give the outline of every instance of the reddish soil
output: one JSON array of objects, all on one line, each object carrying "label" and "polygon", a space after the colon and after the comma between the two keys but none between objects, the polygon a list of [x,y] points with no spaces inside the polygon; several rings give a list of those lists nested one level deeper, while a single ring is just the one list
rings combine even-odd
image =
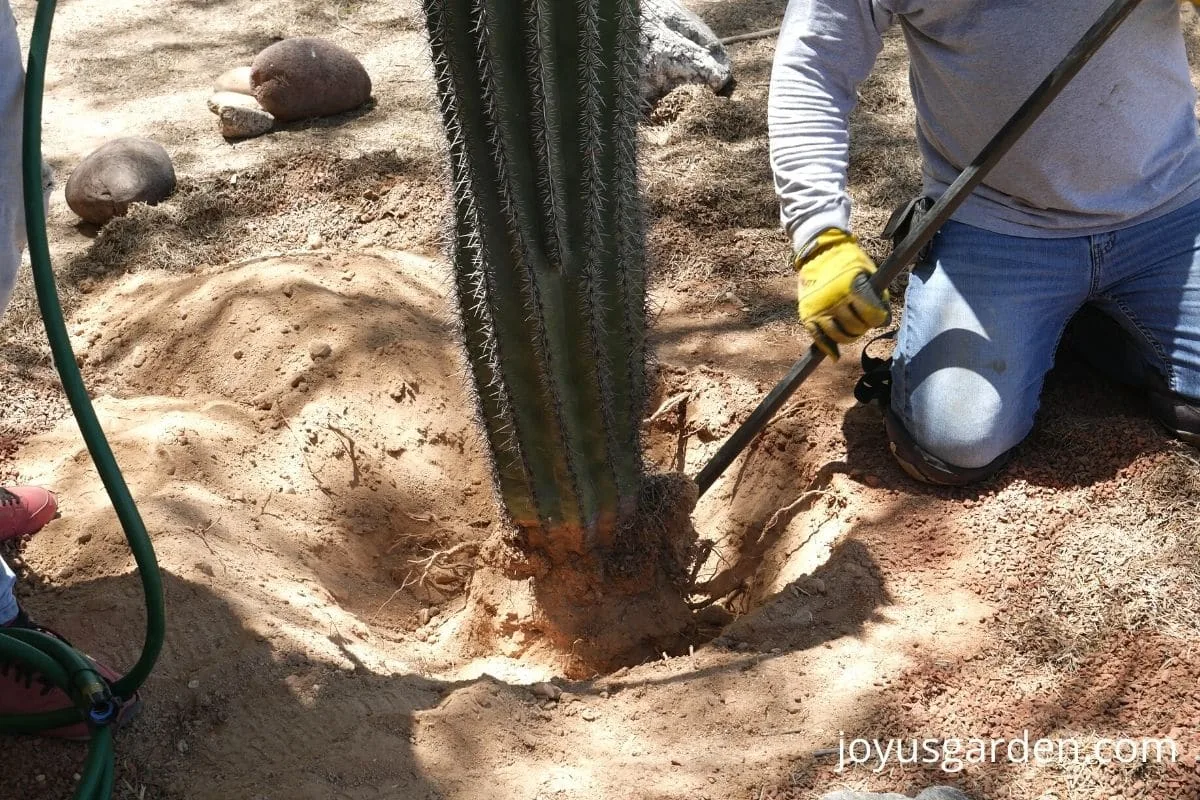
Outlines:
[{"label": "reddish soil", "polygon": [[[1070,362],[1053,373],[1037,428],[1012,467],[979,488],[951,491],[917,486],[889,458],[878,413],[853,401],[857,351],[820,370],[696,508],[692,521],[711,554],[696,577],[699,631],[691,651],[581,680],[564,679],[518,627],[486,653],[462,645],[480,545],[499,524],[447,320],[439,144],[416,2],[120,2],[62,4],[47,103],[47,151],[63,179],[86,152],[107,137],[133,132],[158,138],[176,158],[181,193],[94,233],[77,229],[60,196],[51,212],[51,236],[75,343],[100,414],[154,538],[167,590],[169,636],[140,717],[117,737],[119,800],[450,798],[736,798],[813,800],[838,787],[909,792],[936,783],[958,785],[978,800],[1170,800],[1200,797],[1199,459],[1148,422],[1137,399]],[[733,47],[740,88],[727,100],[684,89],[668,98],[643,129],[646,193],[653,219],[655,342],[660,378],[645,441],[653,464],[694,474],[807,344],[792,319],[792,289],[766,161],[765,95],[773,43],[763,40]],[[142,595],[120,532],[56,388],[25,287],[4,321],[1,452],[7,472],[57,489],[65,515],[23,546],[21,595],[31,612],[117,667],[130,664],[140,648]],[[377,104],[367,111],[233,145],[222,141],[204,104],[210,80],[280,35],[325,35],[359,53],[375,79]],[[913,767],[835,772],[839,737],[1020,737],[1174,737],[1181,757],[1172,765],[975,764],[958,773]],[[917,185],[902,45],[891,39],[854,119],[856,226],[868,233]],[[66,798],[83,754],[78,745],[13,738],[0,798]],[[783,0],[717,0],[694,5],[724,35],[777,25]],[[15,3],[26,32],[32,1]]]}]

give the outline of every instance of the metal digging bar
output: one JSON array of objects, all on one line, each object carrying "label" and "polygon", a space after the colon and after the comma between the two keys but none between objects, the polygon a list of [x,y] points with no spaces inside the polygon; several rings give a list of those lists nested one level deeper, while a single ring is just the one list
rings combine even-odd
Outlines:
[{"label": "metal digging bar", "polygon": [[[941,227],[1113,33],[1142,0],[1115,0],[970,164],[946,190],[915,227],[880,265],[871,282],[876,291],[882,291],[907,267]],[[814,344],[761,402],[746,421],[734,432],[696,477],[701,496],[707,491],[826,357]]]}]

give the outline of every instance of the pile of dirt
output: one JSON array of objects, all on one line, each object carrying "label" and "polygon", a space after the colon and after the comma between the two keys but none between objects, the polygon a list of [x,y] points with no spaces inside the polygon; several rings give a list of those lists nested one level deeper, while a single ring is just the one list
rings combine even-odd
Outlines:
[{"label": "pile of dirt", "polygon": [[[63,5],[47,110],[47,149],[59,170],[109,136],[154,133],[180,165],[180,194],[157,209],[140,208],[89,240],[60,206],[53,210],[51,236],[82,366],[163,563],[170,628],[162,661],[146,687],[142,717],[118,737],[118,800],[450,798],[788,798],[812,800],[837,787],[908,791],[953,782],[980,800],[1156,800],[1197,794],[1197,722],[1195,498],[1200,466],[1146,420],[1136,400],[1074,367],[1051,380],[1037,428],[1012,467],[982,486],[953,491],[914,485],[889,458],[878,411],[854,403],[857,349],[822,367],[697,507],[692,518],[707,554],[695,576],[696,637],[691,647],[606,676],[567,681],[514,633],[487,652],[462,650],[461,628],[482,544],[499,526],[451,335],[442,269],[428,260],[441,240],[444,188],[418,3],[162,2]],[[641,130],[654,265],[652,307],[660,381],[644,429],[652,465],[694,474],[807,345],[794,320],[794,286],[770,180],[765,115],[772,42],[764,39],[732,47],[739,87],[729,99],[681,90]],[[55,390],[25,288],[5,320],[4,470],[58,489],[65,515],[24,546],[21,591],[30,611],[117,667],[133,663],[141,631],[141,590],[102,489]],[[212,77],[282,35],[322,34],[362,52],[380,103],[363,116],[289,128],[235,147],[215,141],[204,100]],[[827,752],[845,735],[894,737],[1019,736],[1023,728],[1048,737],[1173,736],[1182,758],[1168,765],[972,765],[959,774],[911,767],[837,772]],[[919,187],[902,40],[891,34],[852,121],[854,226],[874,256],[885,252],[873,230]],[[68,796],[82,753],[74,744],[9,741],[4,797],[43,800]],[[784,0],[696,3],[720,36],[778,25]]]},{"label": "pile of dirt", "polygon": [[[248,635],[274,651],[366,668],[406,671],[378,635],[410,641],[404,658],[444,663],[435,624],[461,596],[471,570],[469,543],[481,541],[495,518],[487,471],[461,385],[439,272],[418,256],[314,253],[176,275],[146,269],[93,294],[87,309],[72,320],[71,333],[84,372],[92,376],[96,407],[149,529],[167,577],[170,630],[158,681],[148,685],[155,712],[147,715],[154,739],[183,737],[196,724],[221,724],[220,745],[252,740],[256,700],[238,690],[264,677],[228,649]],[[101,657],[128,664],[138,637],[137,598],[125,542],[72,423],[64,422],[21,449],[21,479],[56,488],[65,516],[28,543],[23,558],[36,566],[28,608]],[[190,680],[229,694],[216,718],[197,706]],[[45,602],[70,584],[73,612],[58,619]],[[211,758],[214,769],[227,753],[210,752],[197,743],[188,755],[193,764]],[[86,587],[122,586],[121,600]],[[230,607],[244,620],[230,626]]]}]

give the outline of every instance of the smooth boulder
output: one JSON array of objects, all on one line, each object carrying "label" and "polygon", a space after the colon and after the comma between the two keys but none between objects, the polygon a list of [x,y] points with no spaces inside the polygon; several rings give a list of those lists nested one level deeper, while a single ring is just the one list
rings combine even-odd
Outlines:
[{"label": "smooth boulder", "polygon": [[280,41],[266,48],[254,59],[250,75],[253,94],[263,108],[280,121],[290,121],[339,114],[359,107],[371,98],[372,82],[361,62],[350,52],[326,40],[307,36]]},{"label": "smooth boulder", "polygon": [[253,92],[251,80],[251,66],[241,66],[230,69],[223,73],[215,80],[213,88],[214,93],[227,92],[233,92],[252,96]]},{"label": "smooth boulder", "polygon": [[723,93],[732,89],[733,79],[732,65],[727,52],[715,34],[701,18],[677,0],[641,0],[641,90],[643,99],[652,105],[677,87],[686,84],[700,84],[708,86],[714,93]]},{"label": "smooth boulder", "polygon": [[169,154],[161,145],[147,139],[128,137],[109,142],[92,152],[75,168],[66,184],[65,195],[69,207],[86,222],[101,225],[118,216],[124,216],[132,203],[142,202],[154,205],[170,196],[176,188],[176,177]]}]

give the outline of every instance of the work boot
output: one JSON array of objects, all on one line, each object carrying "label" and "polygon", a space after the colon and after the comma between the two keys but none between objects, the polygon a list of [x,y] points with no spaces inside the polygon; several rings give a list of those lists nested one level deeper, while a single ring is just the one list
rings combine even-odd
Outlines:
[{"label": "work boot", "polygon": [[1176,438],[1195,447],[1200,447],[1200,405],[1193,401],[1160,385],[1151,384],[1147,392],[1150,414]]},{"label": "work boot", "polygon": [[1144,393],[1150,414],[1176,438],[1200,448],[1200,401],[1172,391],[1162,373],[1152,365],[1136,339],[1111,316],[1099,308],[1089,304],[1080,309],[1070,322],[1063,336],[1062,349],[1073,353],[1102,374],[1117,382]]},{"label": "work boot", "polygon": [[1015,448],[1005,452],[988,464],[978,468],[962,468],[951,465],[932,455],[919,446],[894,412],[889,408],[884,411],[885,426],[891,452],[903,470],[911,477],[922,482],[940,486],[963,486],[984,481],[1005,466],[1013,455]]},{"label": "work boot", "polygon": [[[45,680],[42,676],[21,663],[0,661],[0,715],[33,714],[57,710],[72,705],[72,701],[64,691]],[[84,722],[64,727],[38,732],[37,735],[74,741],[88,741],[92,732]],[[113,727],[122,725],[134,717],[142,704],[137,693],[132,698],[120,700],[120,706]],[[53,631],[31,621],[22,609],[14,620],[5,627],[18,627],[42,632],[65,642],[65,638]],[[121,677],[113,670],[84,654],[94,668],[110,685]]]},{"label": "work boot", "polygon": [[31,486],[15,486],[8,488],[0,487],[0,542],[34,534],[57,516],[58,510],[55,496],[43,488]]}]

